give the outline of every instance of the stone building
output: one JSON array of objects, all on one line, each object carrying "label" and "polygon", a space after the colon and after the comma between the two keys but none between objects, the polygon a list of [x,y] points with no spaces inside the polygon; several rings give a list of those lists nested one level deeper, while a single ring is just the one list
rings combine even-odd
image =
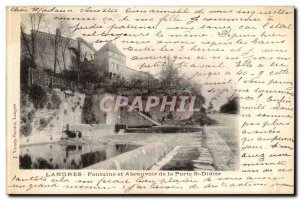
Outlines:
[{"label": "stone building", "polygon": [[103,74],[105,71],[109,79],[119,78],[127,80],[139,74],[146,74],[143,72],[138,71],[126,66],[126,57],[117,47],[113,42],[108,42],[101,48],[97,51],[93,46],[93,44],[89,43],[80,37],[76,39],[74,39],[62,36],[60,31],[58,28],[55,34],[52,34],[40,31],[31,31],[31,34],[24,34],[21,38],[21,59],[30,58],[30,52],[32,52],[32,33],[35,37],[34,42],[34,57],[35,63],[39,68],[51,70],[60,73],[64,70],[75,70],[80,62],[88,62],[93,65],[98,67],[99,71]]},{"label": "stone building", "polygon": [[[35,63],[39,68],[44,69],[48,69],[59,73],[65,70],[76,69],[79,62],[90,61],[94,60],[94,55],[96,51],[92,45],[81,38],[74,39],[62,36],[60,31],[61,30],[57,29],[55,34],[52,34],[40,31],[31,31],[31,34],[23,34],[21,38],[21,59],[30,58],[30,53],[34,52],[34,57]],[[34,41],[32,38],[32,33],[34,36]],[[34,47],[34,51],[32,50]]]},{"label": "stone building", "polygon": [[108,42],[101,48],[95,53],[95,63],[100,67],[107,70],[109,75],[108,75],[110,79],[117,78],[115,77],[127,80],[139,74],[144,73],[133,69],[126,66],[126,57],[117,47],[112,41]]},{"label": "stone building", "polygon": [[109,78],[120,77],[121,79],[123,69],[126,65],[126,56],[111,42],[107,42],[104,46],[95,53],[95,63],[100,66],[107,70],[109,74]]},{"label": "stone building", "polygon": [[[32,48],[34,48],[34,60],[37,67],[36,71],[41,71],[48,70],[57,73],[61,73],[65,70],[77,70],[80,64],[88,69],[90,67],[94,67],[99,70],[100,74],[108,75],[108,78],[112,80],[118,78],[125,80],[129,80],[133,77],[142,76],[149,77],[151,74],[144,72],[135,70],[126,66],[126,57],[117,47],[113,42],[108,42],[101,48],[97,51],[93,46],[82,38],[73,39],[62,36],[60,31],[58,28],[55,34],[52,34],[39,31],[32,31],[31,34],[22,34],[21,41],[21,59],[24,60],[32,57]],[[89,97],[81,97],[80,107],[85,107],[84,103],[87,104],[90,109],[85,111],[94,116],[93,123],[109,125],[124,123],[130,126],[150,125],[152,124],[143,113],[137,112],[130,113],[126,111],[108,112],[102,112],[99,108],[99,101],[105,96],[112,96],[115,100],[116,96],[115,94],[104,93],[102,94],[95,94]],[[66,124],[74,125],[82,123],[83,109],[75,109],[72,102],[71,104],[70,100],[64,102],[62,107],[59,112],[60,118],[54,126],[59,127]],[[37,79],[45,79],[40,76],[36,76]],[[34,42],[32,42],[32,34],[34,34]],[[40,81],[34,81],[39,84],[40,84]],[[87,77],[87,81],[91,78]],[[114,107],[114,105],[106,105],[110,106]]]}]

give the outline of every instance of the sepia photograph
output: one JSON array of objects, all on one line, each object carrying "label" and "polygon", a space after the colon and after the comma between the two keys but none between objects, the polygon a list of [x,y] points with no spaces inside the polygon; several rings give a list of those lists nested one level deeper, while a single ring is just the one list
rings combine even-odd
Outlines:
[{"label": "sepia photograph", "polygon": [[[233,92],[232,96],[225,98],[221,98],[217,96],[205,96],[202,91],[202,86],[192,78],[198,74],[184,73],[180,66],[176,61],[186,55],[159,56],[160,68],[151,71],[137,70],[137,66],[131,66],[127,64],[127,57],[118,46],[118,40],[101,42],[96,45],[82,37],[77,37],[76,32],[79,28],[84,29],[81,25],[68,23],[67,19],[72,18],[67,15],[25,14],[22,17],[21,31],[20,90],[20,146],[19,165],[20,169],[78,169],[109,170],[172,170],[195,171],[234,171],[239,169],[239,138],[237,132],[237,124],[239,107],[237,94]],[[200,60],[191,65],[205,65]],[[218,67],[223,67],[221,62]],[[207,77],[213,76],[208,73]]]}]

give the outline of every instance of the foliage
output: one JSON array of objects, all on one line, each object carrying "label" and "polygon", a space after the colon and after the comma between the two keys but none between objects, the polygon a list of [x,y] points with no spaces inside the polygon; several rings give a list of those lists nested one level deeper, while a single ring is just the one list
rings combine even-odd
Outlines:
[{"label": "foliage", "polygon": [[23,88],[26,89],[23,87],[27,87],[28,83],[28,75],[30,66],[32,68],[36,68],[34,61],[30,58],[26,57],[22,59],[21,58],[20,69],[20,81],[22,90]]},{"label": "foliage", "polygon": [[174,65],[173,64],[169,64],[168,66],[162,68],[160,72],[160,82],[162,87],[166,89],[170,89],[175,88],[181,89],[182,83],[181,85],[181,80],[184,78],[180,76],[178,68],[174,67]]},{"label": "foliage", "polygon": [[52,91],[51,100],[53,107],[52,108],[56,109],[60,109],[59,108],[62,102],[56,91]]},{"label": "foliage", "polygon": [[32,161],[31,156],[30,156],[27,154],[23,155],[24,156],[20,155],[19,157],[19,161],[20,169],[31,169]]},{"label": "foliage", "polygon": [[27,136],[31,134],[32,130],[32,125],[31,125],[33,120],[35,116],[35,111],[36,113],[35,109],[30,110],[32,111],[25,110],[27,111],[22,112],[21,119],[20,134],[24,136]]},{"label": "foliage", "polygon": [[80,84],[84,85],[87,83],[100,83],[98,82],[104,83],[108,83],[108,76],[107,69],[106,71],[103,67],[103,70],[100,70],[101,67],[100,67],[95,63],[92,61],[86,61],[81,63],[80,64],[79,69],[78,74],[79,72],[79,80]]},{"label": "foliage", "polygon": [[48,97],[47,92],[42,86],[36,85],[35,84],[31,86],[29,96],[30,100],[32,101],[35,108],[38,109],[43,109],[46,105],[48,101],[49,98]]},{"label": "foliage", "polygon": [[238,97],[234,97],[230,99],[229,98],[228,102],[227,102],[223,105],[220,107],[220,112],[222,113],[237,114],[239,111],[239,106]]},{"label": "foliage", "polygon": [[48,123],[48,120],[44,119],[46,118],[41,118],[40,121],[40,129],[42,129],[46,127],[47,127]]},{"label": "foliage", "polygon": [[95,124],[99,123],[99,116],[96,116],[96,114],[94,110],[93,109],[93,96],[91,95],[86,95],[83,106],[82,113],[82,120],[84,123],[91,124]]},{"label": "foliage", "polygon": [[68,82],[73,82],[77,81],[78,75],[78,73],[76,71],[72,70],[64,70],[63,72],[62,70],[61,77],[63,78]]},{"label": "foliage", "polygon": [[202,125],[200,126],[207,125],[215,125],[217,123],[216,120],[212,119],[205,114],[203,113],[197,113],[199,112],[195,113],[187,119],[181,120],[175,123],[177,125]]},{"label": "foliage", "polygon": [[206,109],[202,106],[201,105],[200,112],[201,113],[206,113]]},{"label": "foliage", "polygon": [[20,130],[20,134],[24,136],[26,136],[30,135],[32,131],[32,127],[31,123],[28,123],[21,125]]}]

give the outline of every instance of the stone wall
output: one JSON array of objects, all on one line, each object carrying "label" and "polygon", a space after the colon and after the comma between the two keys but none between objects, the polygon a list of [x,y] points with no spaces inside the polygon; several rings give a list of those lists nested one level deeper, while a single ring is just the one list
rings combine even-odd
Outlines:
[{"label": "stone wall", "polygon": [[[83,132],[88,131],[97,131],[101,132],[102,131],[106,131],[112,133],[113,133],[114,129],[114,125],[98,124],[79,124],[77,125],[70,125],[70,130],[81,131]],[[84,132],[83,135],[84,137]]]},{"label": "stone wall", "polygon": [[[86,96],[84,104],[83,116],[84,118],[83,123],[95,123],[111,125],[120,124],[126,124],[129,126],[148,126],[152,125],[152,123],[134,111],[130,112],[127,111],[127,108],[121,109],[118,111],[114,111],[115,103],[117,96],[118,95],[108,93],[104,93],[102,94],[96,94],[88,96]],[[104,107],[106,108],[110,108],[113,110],[111,111],[105,112],[100,109],[100,104],[101,100],[106,97],[110,97],[112,99],[107,99],[105,102]]]},{"label": "stone wall", "polygon": [[153,124],[148,120],[147,120],[141,116],[136,112],[135,111],[129,112],[127,110],[123,110],[120,115],[121,120],[121,124],[127,124],[129,126],[135,127],[146,126],[150,126]]},{"label": "stone wall", "polygon": [[34,109],[34,114],[32,118],[31,125],[32,127],[31,134],[27,136],[20,134],[21,144],[27,144],[44,143],[51,142],[59,140],[62,136],[62,130],[65,130],[67,124],[74,125],[82,123],[82,112],[83,102],[86,95],[75,92],[68,91],[61,91],[56,89],[51,92],[55,92],[61,101],[59,108],[48,107],[48,104],[50,101],[46,103],[45,107],[42,109],[38,109],[34,108],[33,103],[29,101],[28,106],[21,108],[22,112],[20,118],[21,116],[21,127],[22,125],[22,119],[30,112]]},{"label": "stone wall", "polygon": [[101,170],[146,170],[150,168],[157,162],[162,158],[175,147],[175,142],[172,140],[165,140],[165,141],[150,143],[146,145],[131,151],[122,154],[114,157],[110,159],[90,166],[84,169]]},{"label": "stone wall", "polygon": [[205,132],[204,139],[205,140],[204,145],[208,148],[213,159],[213,165],[216,170],[221,171],[235,171],[237,166],[233,164],[236,162],[234,155],[229,147],[223,139],[219,136],[218,132],[214,131],[210,131],[212,132]]},{"label": "stone wall", "polygon": [[[58,40],[56,50],[57,54],[57,58],[56,56],[57,62],[56,73],[60,72],[65,69],[68,70],[73,69],[77,67],[77,62],[80,61],[82,62],[86,60],[90,61],[94,59],[95,50],[89,46],[81,40],[75,40],[70,38],[64,37],[59,37],[60,42]],[[38,67],[44,69],[49,69],[54,70],[54,62],[55,58],[54,54],[54,48],[55,49],[53,45],[55,40],[55,34],[45,33],[46,32],[36,31],[35,48],[35,62]],[[21,58],[24,59],[25,57],[29,58],[28,49],[25,44],[24,38],[22,36],[21,41]],[[25,35],[25,38],[31,48],[31,38],[30,35]],[[79,60],[77,57],[79,54]],[[32,50],[30,47],[30,51]]]}]

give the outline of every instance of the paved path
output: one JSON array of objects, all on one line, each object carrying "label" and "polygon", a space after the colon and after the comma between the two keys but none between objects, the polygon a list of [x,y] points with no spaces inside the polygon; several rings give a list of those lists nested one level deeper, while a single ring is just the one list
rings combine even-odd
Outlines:
[{"label": "paved path", "polygon": [[239,145],[238,120],[238,115],[226,114],[217,114],[211,114],[208,116],[218,121],[218,125],[214,126],[207,126],[205,129],[205,134],[204,136],[206,145],[209,149],[212,156],[214,160],[214,166],[216,170],[227,171],[237,170],[239,165]]}]

